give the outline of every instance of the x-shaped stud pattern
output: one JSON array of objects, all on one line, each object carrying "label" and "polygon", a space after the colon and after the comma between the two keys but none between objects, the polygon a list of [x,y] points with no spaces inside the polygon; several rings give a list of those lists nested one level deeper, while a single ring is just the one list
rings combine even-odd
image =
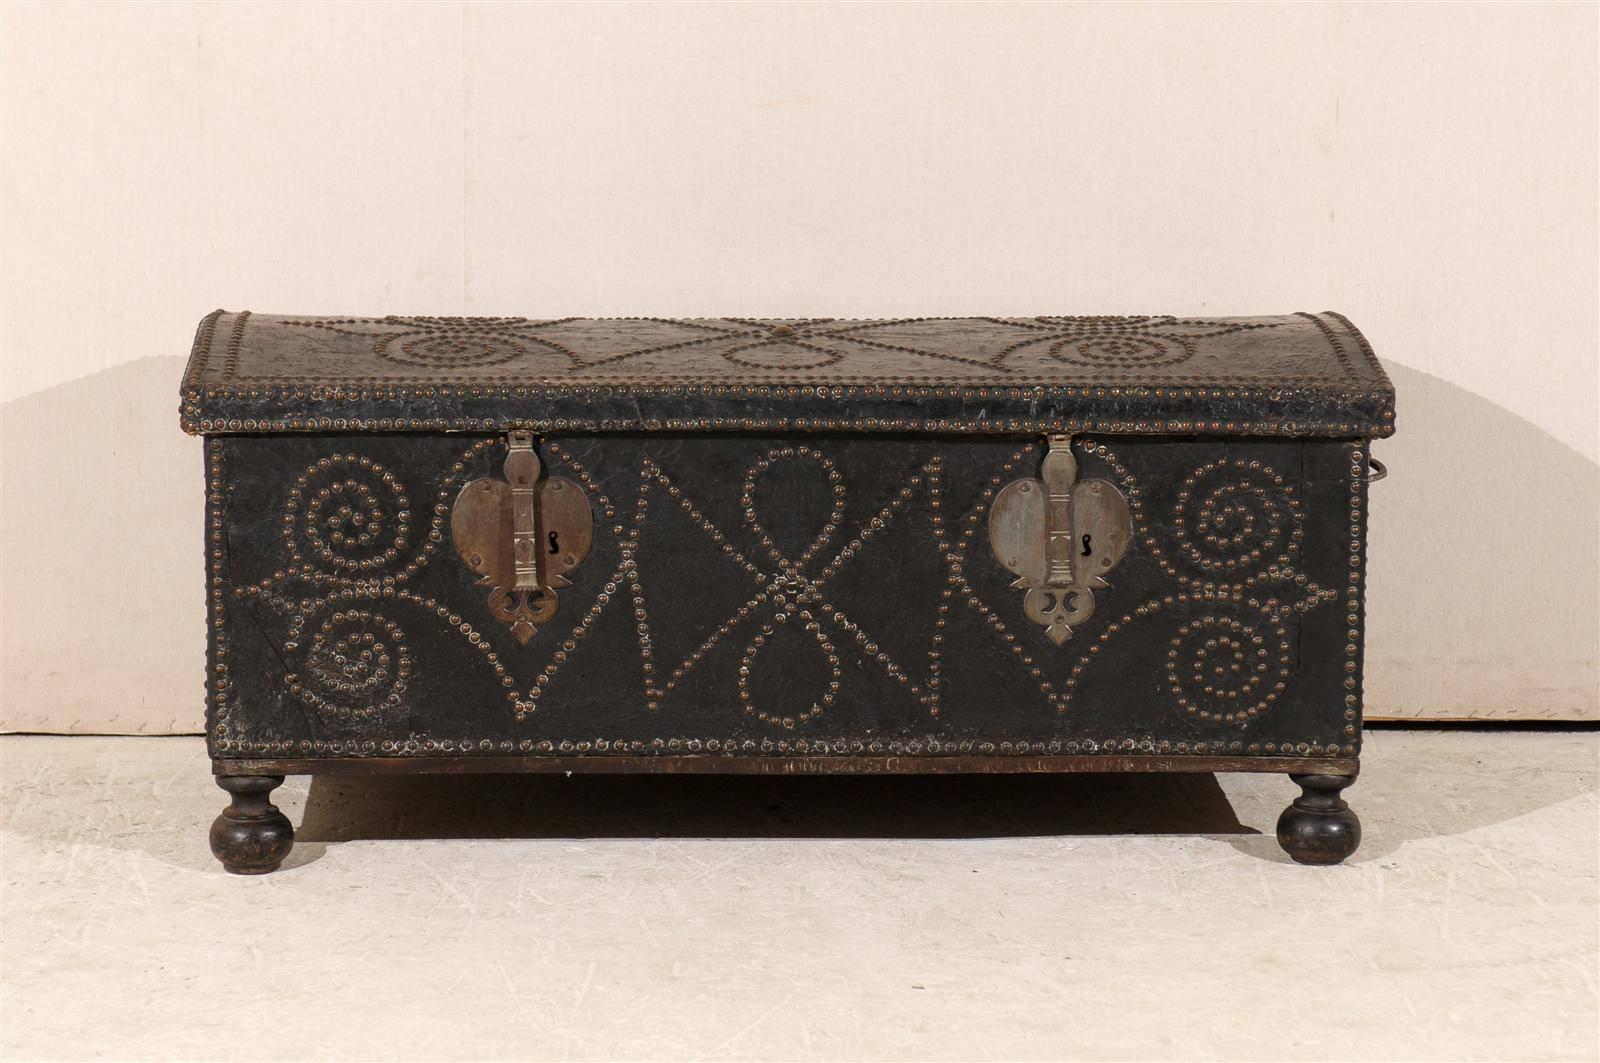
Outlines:
[{"label": "x-shaped stud pattern", "polygon": [[[653,710],[708,654],[754,616],[763,622],[743,648],[738,674],[738,698],[745,712],[763,722],[790,729],[820,716],[839,698],[842,669],[836,637],[889,675],[934,718],[940,714],[944,643],[952,609],[958,601],[976,612],[1057,714],[1065,713],[1079,689],[1084,672],[1110,638],[1145,617],[1164,613],[1173,603],[1166,598],[1144,602],[1112,621],[1072,664],[1064,683],[1053,682],[1026,640],[980,596],[967,575],[972,546],[1001,487],[1030,467],[1039,448],[1029,443],[1011,454],[982,490],[979,502],[963,517],[949,514],[940,455],[934,453],[862,527],[856,537],[832,554],[815,575],[809,574],[840,530],[847,493],[839,471],[823,451],[804,445],[774,447],[746,471],[740,498],[744,527],[758,540],[763,559],[742,553],[682,488],[650,458],[643,459],[634,523],[621,545],[621,561],[600,596],[526,697],[515,698],[519,717],[531,711],[565,659],[607,605],[614,589],[625,582],[632,593],[643,664],[647,707]],[[1199,623],[1194,680],[1170,661],[1167,668],[1177,706],[1204,721],[1239,723],[1268,709],[1283,690],[1292,669],[1287,618],[1333,600],[1334,593],[1304,579],[1291,564],[1293,545],[1267,561],[1259,577],[1263,585],[1284,584],[1301,592],[1284,600],[1243,601],[1243,583],[1217,586],[1171,565],[1144,519],[1141,489],[1129,470],[1102,445],[1084,447],[1102,457],[1135,501],[1143,546],[1182,590],[1175,600],[1215,602],[1218,613]],[[750,576],[758,588],[660,683],[636,559],[650,490],[663,490],[714,545]],[[946,574],[928,643],[925,672],[919,679],[826,594],[828,584],[908,507],[919,491],[925,491],[935,543]],[[827,475],[833,506],[819,534],[798,557],[790,558],[776,545],[756,510],[754,493],[758,479],[778,462],[812,461]],[[781,627],[799,624],[825,658],[829,674],[825,689],[803,710],[783,714],[758,705],[750,684],[757,659]],[[1224,505],[1251,476],[1287,487],[1274,471],[1241,463],[1219,495]],[[610,520],[615,511],[581,465],[555,445],[550,449],[590,487]],[[1226,544],[1213,533],[1214,546],[1248,547],[1253,517],[1243,516],[1245,532]],[[1224,668],[1227,682],[1200,676],[1201,665]],[[1173,642],[1176,652],[1189,650],[1187,626]],[[1203,480],[1214,466],[1204,466],[1187,483]],[[1224,706],[1213,712],[1201,707],[1209,700]],[[1298,522],[1298,503],[1286,497]],[[1202,685],[1205,700],[1193,700]]]},{"label": "x-shaped stud pattern", "polygon": [[[1183,320],[1171,317],[1099,317],[982,318],[966,323],[983,335],[965,354],[948,349],[947,324],[939,319],[842,320],[829,318],[774,320],[739,318],[701,319],[637,319],[601,323],[606,329],[604,342],[583,339],[581,319],[391,317],[382,319],[280,319],[285,326],[371,340],[371,352],[381,365],[466,373],[497,372],[534,365],[554,375],[628,372],[634,364],[667,357],[677,373],[690,366],[717,367],[726,372],[800,372],[830,370],[865,357],[888,358],[907,365],[930,364],[948,372],[1010,375],[1012,356],[1040,346],[1049,360],[1084,367],[1136,372],[1189,362],[1201,341],[1281,326],[1281,321]],[[233,378],[231,362],[223,377]]]},{"label": "x-shaped stud pattern", "polygon": [[[881,647],[876,639],[824,595],[825,587],[863,548],[892,523],[923,483],[936,481],[941,460],[935,455],[865,524],[859,534],[830,558],[816,575],[807,574],[836,536],[843,518],[847,490],[833,461],[815,449],[803,446],[773,448],[746,472],[740,500],[746,525],[765,553],[765,566],[738,549],[683,489],[650,458],[643,459],[633,524],[619,543],[620,561],[597,599],[525,697],[515,700],[519,716],[531,712],[574,646],[583,639],[623,583],[632,593],[643,668],[645,705],[651,710],[724,640],[754,615],[765,620],[743,649],[739,666],[738,697],[746,712],[764,722],[788,728],[818,716],[838,698],[842,676],[841,659],[829,629],[836,629],[914,696],[926,702],[937,699],[924,693],[928,682],[919,683]],[[756,592],[716,627],[694,651],[674,668],[663,684],[658,679],[645,596],[638,577],[637,556],[651,491],[660,488],[757,587]],[[754,493],[759,477],[778,462],[807,461],[817,464],[827,477],[832,501],[827,521],[811,544],[796,558],[784,554],[755,511]],[[750,682],[758,656],[781,628],[798,624],[817,645],[830,673],[825,689],[806,709],[785,715],[756,705]],[[615,521],[616,509],[582,465],[554,443],[548,451],[575,473],[591,491],[608,521]]]},{"label": "x-shaped stud pattern", "polygon": [[[884,671],[935,717],[939,716],[943,646],[949,615],[957,596],[982,616],[1054,707],[1066,703],[1025,645],[998,614],[979,598],[965,575],[966,560],[992,498],[1035,447],[1030,443],[1012,454],[983,491],[982,502],[951,532],[942,480],[943,462],[935,453],[861,527],[857,535],[830,556],[815,575],[809,573],[835,539],[842,522],[847,491],[835,463],[818,449],[802,445],[775,447],[746,471],[740,499],[744,524],[766,556],[760,561],[738,549],[677,482],[648,457],[643,460],[632,526],[619,538],[620,561],[594,602],[525,696],[511,695],[519,718],[531,713],[572,652],[624,586],[631,594],[642,661],[645,705],[653,711],[708,654],[754,616],[763,621],[741,651],[737,696],[746,713],[765,723],[789,729],[821,715],[839,696],[842,671],[836,636]],[[659,680],[648,609],[636,562],[651,492],[659,488],[757,587],[755,593],[722,621],[664,680]],[[878,638],[827,597],[827,585],[904,511],[920,489],[926,491],[936,543],[947,573],[926,655],[928,669],[920,679],[888,653]],[[779,462],[815,462],[827,478],[833,505],[819,534],[798,557],[789,557],[777,545],[756,512],[754,494],[759,477]],[[830,673],[825,687],[807,708],[787,714],[758,705],[750,683],[759,655],[783,626],[797,624],[817,645]],[[579,462],[558,445],[546,445],[552,457],[577,475],[616,529],[617,509]]]}]

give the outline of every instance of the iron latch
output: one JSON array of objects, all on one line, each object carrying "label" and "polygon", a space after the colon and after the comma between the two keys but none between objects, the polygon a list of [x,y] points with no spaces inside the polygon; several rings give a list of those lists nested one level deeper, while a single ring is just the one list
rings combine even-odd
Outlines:
[{"label": "iron latch", "polygon": [[570,587],[569,575],[584,560],[592,545],[593,517],[582,486],[569,479],[544,475],[531,432],[513,431],[506,436],[507,453],[503,466],[504,479],[488,476],[470,481],[459,493],[452,510],[452,538],[458,554],[489,589],[489,610],[524,644],[536,633],[538,626],[556,617],[559,607],[558,589]]},{"label": "iron latch", "polygon": [[1018,577],[1011,586],[1026,589],[1023,611],[1059,645],[1071,635],[1071,625],[1087,621],[1095,606],[1093,588],[1109,586],[1103,577],[1114,568],[1128,548],[1131,538],[1131,519],[1127,501],[1113,482],[1102,479],[1077,480],[1077,464],[1068,434],[1052,434],[1048,439],[1039,477],[1015,480],[1000,491],[991,509],[989,523],[990,545],[998,562]]}]

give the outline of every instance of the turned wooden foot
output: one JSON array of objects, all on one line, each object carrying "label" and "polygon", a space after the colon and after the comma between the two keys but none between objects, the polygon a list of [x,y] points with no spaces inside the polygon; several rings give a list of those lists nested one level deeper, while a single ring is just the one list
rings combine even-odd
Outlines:
[{"label": "turned wooden foot", "polygon": [[1341,791],[1356,780],[1350,775],[1294,774],[1289,777],[1302,788],[1302,792],[1281,815],[1277,825],[1277,838],[1283,850],[1297,862],[1314,865],[1336,865],[1355,851],[1361,840],[1360,820],[1340,796]]},{"label": "turned wooden foot", "polygon": [[291,823],[269,800],[269,793],[283,782],[283,776],[217,776],[216,784],[232,795],[232,802],[213,823],[209,836],[211,850],[228,872],[236,874],[264,874],[276,870],[291,848],[294,834]]}]

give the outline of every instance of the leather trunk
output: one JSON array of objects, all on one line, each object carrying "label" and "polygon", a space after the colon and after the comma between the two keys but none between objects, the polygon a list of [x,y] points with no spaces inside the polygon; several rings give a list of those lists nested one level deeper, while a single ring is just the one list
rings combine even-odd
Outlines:
[{"label": "leather trunk", "polygon": [[220,776],[359,770],[987,771],[1000,770],[1248,770],[1353,778],[1360,750],[1363,585],[1370,440],[1393,432],[1394,392],[1363,336],[1336,313],[1218,319],[1072,317],[888,320],[307,318],[215,312],[201,323],[182,390],[182,427],[207,438],[208,746]]}]

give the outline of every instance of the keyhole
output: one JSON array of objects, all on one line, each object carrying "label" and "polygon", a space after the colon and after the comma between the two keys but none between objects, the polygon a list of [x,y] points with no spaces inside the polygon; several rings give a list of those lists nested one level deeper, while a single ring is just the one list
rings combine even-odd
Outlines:
[{"label": "keyhole", "polygon": [[559,552],[558,537],[557,532],[552,531],[548,533],[549,552],[552,556]]},{"label": "keyhole", "polygon": [[1082,556],[1087,557],[1091,555],[1091,535],[1085,534],[1082,538]]}]

